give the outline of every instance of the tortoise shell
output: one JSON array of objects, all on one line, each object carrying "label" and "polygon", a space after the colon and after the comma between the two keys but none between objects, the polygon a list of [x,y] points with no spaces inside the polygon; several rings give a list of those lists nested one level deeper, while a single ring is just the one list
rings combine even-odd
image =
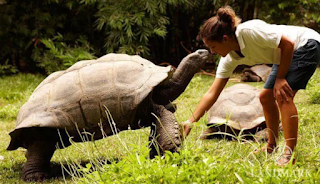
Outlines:
[{"label": "tortoise shell", "polygon": [[258,126],[265,121],[263,113],[262,107],[259,100],[259,94],[260,90],[252,86],[245,84],[237,84],[223,90],[221,94],[215,104],[210,108],[209,113],[208,124],[216,124],[225,123],[234,129],[240,130],[245,129],[251,129]]},{"label": "tortoise shell", "polygon": [[[78,62],[66,70],[53,73],[44,80],[34,91],[27,102],[22,106],[19,112],[16,123],[16,127],[10,134],[13,141],[19,136],[21,129],[33,127],[39,127],[64,129],[72,133],[78,134],[77,130],[83,130],[87,132],[95,132],[100,129],[101,119],[107,120],[105,109],[108,109],[118,129],[122,130],[128,128],[128,124],[133,121],[139,104],[150,94],[154,87],[167,80],[172,76],[172,70],[170,66],[166,67],[161,67],[156,65],[151,62],[136,55],[132,56],[124,54],[117,54],[111,53],[95,60],[88,60]],[[111,130],[109,125],[103,125],[109,127],[105,130],[108,135]]]}]

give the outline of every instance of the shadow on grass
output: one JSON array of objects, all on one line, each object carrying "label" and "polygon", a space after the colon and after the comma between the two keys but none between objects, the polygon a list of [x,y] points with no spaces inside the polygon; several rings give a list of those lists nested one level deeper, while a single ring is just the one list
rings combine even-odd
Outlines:
[{"label": "shadow on grass", "polygon": [[[65,178],[66,179],[70,179],[73,177],[81,177],[85,174],[91,173],[92,172],[98,169],[104,165],[114,163],[120,161],[117,159],[113,159],[112,161],[104,159],[105,158],[100,158],[95,161],[94,162],[89,160],[82,160],[79,162],[74,162],[71,164],[67,162],[51,162],[50,167],[51,165],[51,177],[50,179],[56,178],[57,179],[61,179]],[[88,169],[87,165],[90,164],[89,170],[86,169]],[[85,168],[86,172],[83,171]]]},{"label": "shadow on grass", "polygon": [[[82,161],[76,163],[74,162],[71,164],[67,162],[59,162],[55,161],[50,163],[51,170],[50,174],[50,178],[46,179],[49,180],[62,180],[67,179],[65,180],[70,180],[74,177],[81,177],[85,174],[91,173],[106,164],[109,164],[114,163],[120,161],[117,159],[113,159],[112,161],[104,159],[105,158],[100,158],[96,160],[100,160],[97,162],[93,162],[89,160],[80,160]],[[8,168],[9,171],[10,170],[21,178],[21,173],[24,162],[17,162],[12,168]],[[81,170],[85,168],[87,168],[87,164],[91,165],[90,170],[85,173]],[[0,172],[2,176],[2,174],[8,173],[10,172],[6,172],[7,168],[3,168]]]}]

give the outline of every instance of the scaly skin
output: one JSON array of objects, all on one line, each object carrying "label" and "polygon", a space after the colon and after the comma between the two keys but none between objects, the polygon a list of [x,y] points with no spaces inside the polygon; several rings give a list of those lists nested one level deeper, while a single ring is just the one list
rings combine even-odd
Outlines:
[{"label": "scaly skin", "polygon": [[197,51],[187,56],[182,60],[177,69],[174,73],[172,77],[167,84],[158,86],[154,88],[153,95],[153,101],[158,104],[165,105],[166,105],[173,101],[183,93],[185,89],[193,77],[205,64],[207,60],[209,54],[207,50],[197,50]]},{"label": "scaly skin", "polygon": [[150,154],[150,158],[154,158],[156,155],[165,153],[165,151],[177,152],[181,145],[182,140],[182,136],[180,130],[180,128],[175,118],[173,113],[167,110],[164,106],[160,105],[154,105],[155,110],[154,111],[157,116],[156,118],[155,116],[155,122],[156,123],[151,126],[151,132],[149,138],[149,142],[150,140],[149,146],[151,149]]},{"label": "scaly skin", "polygon": [[27,157],[27,162],[23,165],[22,172],[22,179],[25,181],[34,181],[41,182],[50,177],[50,163],[51,157],[52,157],[55,150],[55,144],[54,142],[42,141],[34,141],[29,144],[27,148],[26,159]]}]

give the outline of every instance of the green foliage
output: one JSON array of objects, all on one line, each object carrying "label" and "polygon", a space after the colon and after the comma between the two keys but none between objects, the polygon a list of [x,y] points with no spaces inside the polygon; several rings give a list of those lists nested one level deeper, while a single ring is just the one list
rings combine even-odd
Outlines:
[{"label": "green foliage", "polygon": [[139,1],[131,0],[116,1],[110,0],[99,2],[97,17],[97,29],[105,31],[106,38],[105,41],[105,45],[107,52],[117,52],[132,54],[141,54],[139,55],[149,54],[149,50],[148,46],[150,37],[160,36],[164,38],[167,33],[166,27],[169,23],[169,19],[165,16],[166,10],[166,1],[146,0]]},{"label": "green foliage", "polygon": [[308,91],[308,95],[309,99],[312,104],[320,104],[320,87],[319,82],[320,84],[320,79],[319,74],[316,74],[320,72],[317,70],[313,77],[310,80],[307,86]]},{"label": "green foliage", "polygon": [[[147,158],[147,155],[134,154],[126,156],[125,158],[120,161],[109,164],[103,166],[102,170],[95,171],[82,179],[83,183],[92,183],[90,182],[99,183],[174,183],[211,182],[218,181],[220,175],[226,166],[214,164],[218,162],[224,161],[214,156],[209,156],[209,153],[197,154],[202,151],[196,148],[193,152],[187,151],[182,151],[180,154],[176,153],[167,152],[165,158],[156,157],[156,159],[151,160]],[[220,178],[224,177],[222,174]],[[90,168],[90,165],[86,166]]]},{"label": "green foliage", "polygon": [[[201,22],[210,12],[213,4],[212,1],[192,0],[163,0],[159,1],[151,0],[146,0],[138,1],[132,0],[114,1],[110,0],[104,1],[86,0],[82,0],[81,3],[86,4],[97,4],[97,12],[94,16],[97,18],[96,25],[96,29],[104,32],[105,49],[107,53],[112,52],[118,52],[130,54],[138,54],[148,58],[152,55],[151,59],[155,62],[159,61],[168,60],[173,64],[179,63],[181,58],[186,54],[186,51],[194,51],[194,43]],[[186,42],[185,46],[189,50],[185,50],[180,46]],[[174,52],[175,55],[169,52]],[[195,11],[199,13],[194,14]]]},{"label": "green foliage", "polygon": [[[0,59],[0,64],[4,65],[6,61],[8,65],[17,66],[20,71],[35,71],[37,63],[32,56],[39,55],[43,55],[35,52],[39,52],[38,44],[40,40],[52,39],[54,37],[60,32],[64,35],[64,42],[68,45],[79,48],[83,45],[75,46],[77,40],[93,40],[100,35],[95,32],[91,17],[93,16],[93,5],[83,6],[76,2],[71,0],[49,0],[41,1],[33,0],[29,1],[13,0],[0,6]],[[99,53],[100,42],[96,41],[96,46],[89,49],[99,48],[94,52]]]},{"label": "green foliage", "polygon": [[0,65],[0,76],[3,75],[14,74],[18,72],[18,69],[16,67],[9,64],[8,63],[8,59],[4,64]]},{"label": "green foliage", "polygon": [[[110,52],[116,52],[141,55],[157,64],[163,62],[168,62],[176,67],[183,57],[188,53],[203,47],[197,38],[199,28],[204,21],[214,15],[219,7],[230,4],[244,21],[256,18],[263,19],[270,23],[283,24],[291,24],[310,27],[320,32],[320,17],[318,16],[320,4],[320,0],[275,0],[271,1],[253,0],[141,0],[123,0],[119,1],[111,0],[98,1],[94,0],[83,0],[79,1],[67,0],[46,0],[42,1],[34,0],[27,1],[19,0],[11,0],[0,2],[0,70],[1,74],[13,73],[18,71],[29,72],[41,71],[41,67],[49,73],[63,68],[67,62],[61,61],[60,55],[69,55],[70,63],[74,63],[71,57],[82,51],[76,51],[72,54],[66,54],[72,52],[69,48],[83,48],[83,41],[92,48],[84,48],[83,52],[89,52],[93,55],[100,56]],[[60,32],[64,39],[58,42],[54,39]],[[69,49],[62,54],[61,49]],[[54,51],[55,46],[58,51]]]},{"label": "green foliage", "polygon": [[33,59],[38,62],[38,66],[45,69],[46,73],[50,74],[51,73],[59,70],[63,70],[69,67],[78,61],[85,60],[94,59],[95,57],[89,52],[92,52],[91,48],[89,44],[84,37],[76,40],[73,47],[63,42],[63,36],[60,34],[57,36],[52,39],[42,39],[40,42],[44,45],[44,49],[37,47],[34,52]]},{"label": "green foliage", "polygon": [[[5,60],[14,65],[20,65],[20,61],[26,62],[30,60],[30,56],[26,55],[30,52],[31,45],[36,42],[38,38],[49,36],[53,36],[55,34],[55,30],[60,28],[64,25],[58,23],[65,19],[65,14],[57,15],[53,18],[50,12],[51,11],[48,5],[51,1],[45,1],[41,3],[44,6],[39,7],[36,1],[13,1],[9,4],[5,4],[0,6],[0,23],[0,39],[1,43],[0,54],[0,60],[2,65]],[[55,5],[57,3],[51,2]]]},{"label": "green foliage", "polygon": [[320,28],[319,24],[320,22],[319,13],[320,1],[316,0],[275,0],[273,1],[261,1],[260,5],[260,9],[264,11],[259,11],[259,18],[264,19],[269,22],[279,24],[287,24],[303,26],[309,27],[314,29],[320,32]]},{"label": "green foliage", "polygon": [[[143,155],[136,154],[127,156],[120,161],[105,165],[99,170],[93,172],[80,179],[79,183],[154,183],[242,183],[250,183],[257,180],[257,183],[271,183],[296,182],[312,180],[311,171],[315,171],[315,167],[309,171],[302,169],[290,167],[283,168],[279,168],[272,164],[271,160],[262,160],[266,157],[256,157],[250,153],[251,150],[244,145],[239,146],[229,150],[224,154],[211,154],[216,151],[199,148],[195,148],[192,150],[182,150],[180,154],[167,152],[165,158],[158,157],[153,160],[148,159]],[[263,161],[264,165],[260,165],[259,160]],[[92,165],[87,165],[86,171]],[[221,140],[221,144],[226,143]],[[241,154],[249,154],[241,156]],[[240,148],[245,149],[240,151]]]}]

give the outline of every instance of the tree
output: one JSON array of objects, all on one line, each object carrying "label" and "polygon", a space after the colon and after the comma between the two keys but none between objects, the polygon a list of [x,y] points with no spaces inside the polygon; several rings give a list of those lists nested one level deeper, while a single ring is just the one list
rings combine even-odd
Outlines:
[{"label": "tree", "polygon": [[138,54],[157,64],[164,62],[177,66],[183,57],[189,53],[204,46],[197,37],[199,29],[203,22],[214,15],[219,7],[226,5],[232,6],[243,21],[258,18],[270,23],[283,24],[290,24],[310,27],[320,32],[320,19],[318,15],[320,4],[319,0],[275,0],[271,1],[253,0],[116,0],[83,0],[79,1],[69,0],[32,0],[28,1],[16,0],[0,0],[0,74],[14,73],[18,70],[23,71],[40,71],[47,73],[63,69],[80,59],[88,59],[112,52],[117,52],[131,54]]},{"label": "tree", "polygon": [[309,27],[319,32],[320,32],[320,19],[319,15],[320,7],[320,0],[275,0],[273,1],[263,1],[262,6],[261,4],[261,9],[266,11],[261,11],[261,15],[259,17],[271,23],[280,24],[286,24],[304,26]]}]

